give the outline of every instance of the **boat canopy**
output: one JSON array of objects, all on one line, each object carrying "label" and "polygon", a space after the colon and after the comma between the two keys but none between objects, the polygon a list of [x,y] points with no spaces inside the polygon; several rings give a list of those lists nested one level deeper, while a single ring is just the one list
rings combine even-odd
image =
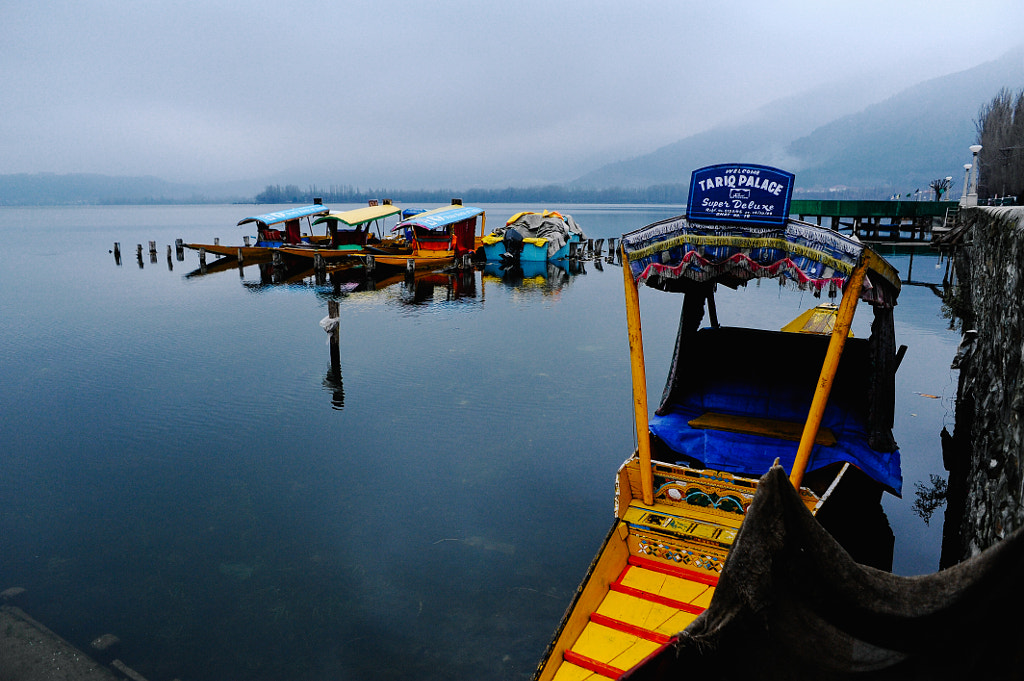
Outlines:
[{"label": "boat canopy", "polygon": [[867,276],[860,299],[877,306],[893,307],[901,289],[898,272],[871,249],[856,239],[810,223],[788,218],[783,225],[734,224],[694,222],[679,216],[657,222],[624,235],[621,242],[634,280],[660,290],[686,291],[688,282],[719,283],[734,288],[756,278],[772,278],[796,284],[800,288],[827,289],[831,295],[842,289],[855,268],[863,259],[867,264]]},{"label": "boat canopy", "polygon": [[379,205],[377,206],[368,206],[338,213],[331,213],[317,218],[312,224],[318,224],[331,222],[342,223],[351,227],[355,227],[393,215],[398,214],[401,210],[395,205]]},{"label": "boat canopy", "polygon": [[391,232],[413,227],[420,227],[430,229],[438,229],[482,215],[485,211],[480,208],[452,204],[420,213],[398,224],[392,228]]},{"label": "boat canopy", "polygon": [[325,206],[318,204],[301,207],[292,208],[267,214],[248,217],[241,220],[237,223],[240,226],[254,221],[265,228],[271,225],[314,215],[323,215],[328,213],[329,209]]},{"label": "boat canopy", "polygon": [[[894,495],[902,492],[898,447],[892,434],[896,372],[899,362],[892,317],[901,286],[898,272],[878,254],[857,240],[827,228],[789,218],[775,224],[704,222],[677,216],[623,235],[621,242],[631,339],[637,431],[654,437],[641,439],[641,461],[650,456],[650,446],[665,447],[662,460],[695,461],[713,469],[745,474],[762,473],[775,459],[792,468],[794,486],[799,486],[803,474],[841,462],[852,463]],[[830,337],[781,332],[754,333],[720,327],[713,297],[717,283],[734,288],[762,277],[819,293],[844,294]],[[684,294],[674,355],[660,406],[648,420],[637,292],[640,282],[660,290]],[[737,433],[719,426],[703,427],[697,418],[706,413],[746,416],[757,422],[801,423],[797,448],[788,440],[748,433],[749,422]],[[847,338],[858,299],[873,305],[874,318],[869,339]],[[767,371],[750,363],[750,348],[757,348],[779,371]],[[824,444],[817,436],[821,427],[831,432],[838,444]],[[706,307],[711,328],[701,328]]]}]

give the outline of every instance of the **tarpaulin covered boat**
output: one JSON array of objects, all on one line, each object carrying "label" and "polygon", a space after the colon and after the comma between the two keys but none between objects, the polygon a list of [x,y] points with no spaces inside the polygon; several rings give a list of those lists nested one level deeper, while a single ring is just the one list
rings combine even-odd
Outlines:
[{"label": "tarpaulin covered boat", "polygon": [[509,218],[504,226],[494,230],[482,239],[486,261],[499,261],[505,258],[516,259],[526,262],[532,262],[563,259],[568,255],[570,241],[580,242],[584,238],[583,233],[571,215],[565,215],[552,211],[544,211],[540,213],[530,212],[520,212]]}]

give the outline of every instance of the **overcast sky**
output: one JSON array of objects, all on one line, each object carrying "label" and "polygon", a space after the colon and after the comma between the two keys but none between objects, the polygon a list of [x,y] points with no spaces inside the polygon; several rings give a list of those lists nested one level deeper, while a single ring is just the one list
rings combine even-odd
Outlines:
[{"label": "overcast sky", "polygon": [[870,76],[883,99],[898,87],[977,65],[1024,43],[1024,9],[1018,0],[932,1],[858,1],[516,0],[510,2],[381,0],[224,1],[220,0],[1,0],[0,17],[0,174],[45,172],[150,175],[181,182],[279,178],[366,188],[457,187],[563,181],[608,162],[640,155],[784,97],[836,79]]}]

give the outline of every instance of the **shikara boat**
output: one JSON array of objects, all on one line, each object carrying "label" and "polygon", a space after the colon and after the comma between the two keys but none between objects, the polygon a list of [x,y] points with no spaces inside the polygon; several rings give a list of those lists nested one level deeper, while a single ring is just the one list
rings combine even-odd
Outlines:
[{"label": "shikara boat", "polygon": [[398,215],[401,209],[389,203],[378,204],[375,200],[368,206],[341,212],[330,212],[315,219],[312,225],[326,224],[328,242],[306,243],[279,246],[276,250],[286,256],[298,258],[313,259],[318,255],[328,262],[349,259],[354,255],[365,253],[365,245],[374,243],[380,248],[384,247],[385,234],[383,225],[386,218]]},{"label": "shikara boat", "polygon": [[503,227],[496,229],[482,238],[485,259],[490,262],[506,259],[528,262],[540,262],[567,258],[570,242],[580,242],[583,238],[583,233],[571,215],[565,215],[552,211],[544,211],[540,213],[525,211],[511,216]]},{"label": "shikara boat", "polygon": [[[687,213],[623,235],[621,244],[638,447],[616,473],[614,522],[535,672],[535,681],[618,678],[668,642],[710,604],[721,571],[761,478],[778,461],[804,504],[828,530],[824,517],[836,519],[836,531],[856,543],[857,526],[879,515],[882,491],[900,495],[902,488],[899,454],[892,432],[897,355],[892,312],[901,286],[897,271],[871,249],[837,232],[787,218],[792,175],[763,166],[727,166],[695,170]],[[714,296],[717,286],[736,288],[761,277],[774,279],[789,287],[842,296],[838,306],[825,306],[781,331],[720,326]],[[659,407],[649,418],[638,285],[683,295],[674,359]],[[756,207],[737,206],[728,193],[702,192],[696,178],[737,182],[741,172],[746,179],[738,200]],[[874,310],[871,338],[851,338],[851,324],[859,300],[869,302]],[[706,215],[704,199],[721,202],[728,212]],[[780,172],[786,196],[774,195],[776,174]]]},{"label": "shikara boat", "polygon": [[383,248],[369,244],[364,248],[372,261],[367,260],[367,268],[375,267],[414,269],[436,269],[450,265],[462,258],[475,252],[477,245],[477,223],[479,218],[479,232],[483,234],[486,217],[483,209],[455,204],[419,213],[399,223],[391,230],[393,234],[404,237],[404,246],[396,248]]},{"label": "shikara boat", "polygon": [[[273,250],[287,244],[293,245],[303,243],[307,244],[320,242],[325,244],[329,239],[329,235],[313,236],[310,222],[311,217],[329,214],[329,209],[319,203],[307,206],[291,208],[266,214],[247,217],[238,222],[239,226],[254,223],[257,230],[256,241],[252,244],[247,236],[243,245],[235,245],[188,243],[182,244],[189,248],[225,256],[240,256],[248,260],[269,260]],[[310,228],[307,234],[301,232],[301,219],[305,217]]]}]

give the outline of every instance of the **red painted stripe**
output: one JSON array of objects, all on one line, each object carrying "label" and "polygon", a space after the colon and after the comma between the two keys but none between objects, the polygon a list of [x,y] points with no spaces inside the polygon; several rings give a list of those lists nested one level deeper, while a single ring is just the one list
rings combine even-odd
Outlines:
[{"label": "red painted stripe", "polygon": [[592,672],[611,679],[619,679],[625,672],[625,671],[574,652],[571,650],[564,650],[563,657],[564,660]]},{"label": "red painted stripe", "polygon": [[717,586],[719,579],[717,574],[710,574],[676,566],[670,565],[644,557],[631,555],[628,559],[628,563],[632,565],[660,573],[678,577],[710,586]]},{"label": "red painted stripe", "polygon": [[659,644],[667,643],[671,637],[665,634],[648,629],[606,616],[595,612],[590,617],[591,622],[604,626],[608,628],[652,642]]},{"label": "red painted stripe", "polygon": [[609,586],[609,590],[614,591],[661,605],[692,614],[698,615],[703,612],[706,608],[655,594],[622,584],[619,580]]}]

